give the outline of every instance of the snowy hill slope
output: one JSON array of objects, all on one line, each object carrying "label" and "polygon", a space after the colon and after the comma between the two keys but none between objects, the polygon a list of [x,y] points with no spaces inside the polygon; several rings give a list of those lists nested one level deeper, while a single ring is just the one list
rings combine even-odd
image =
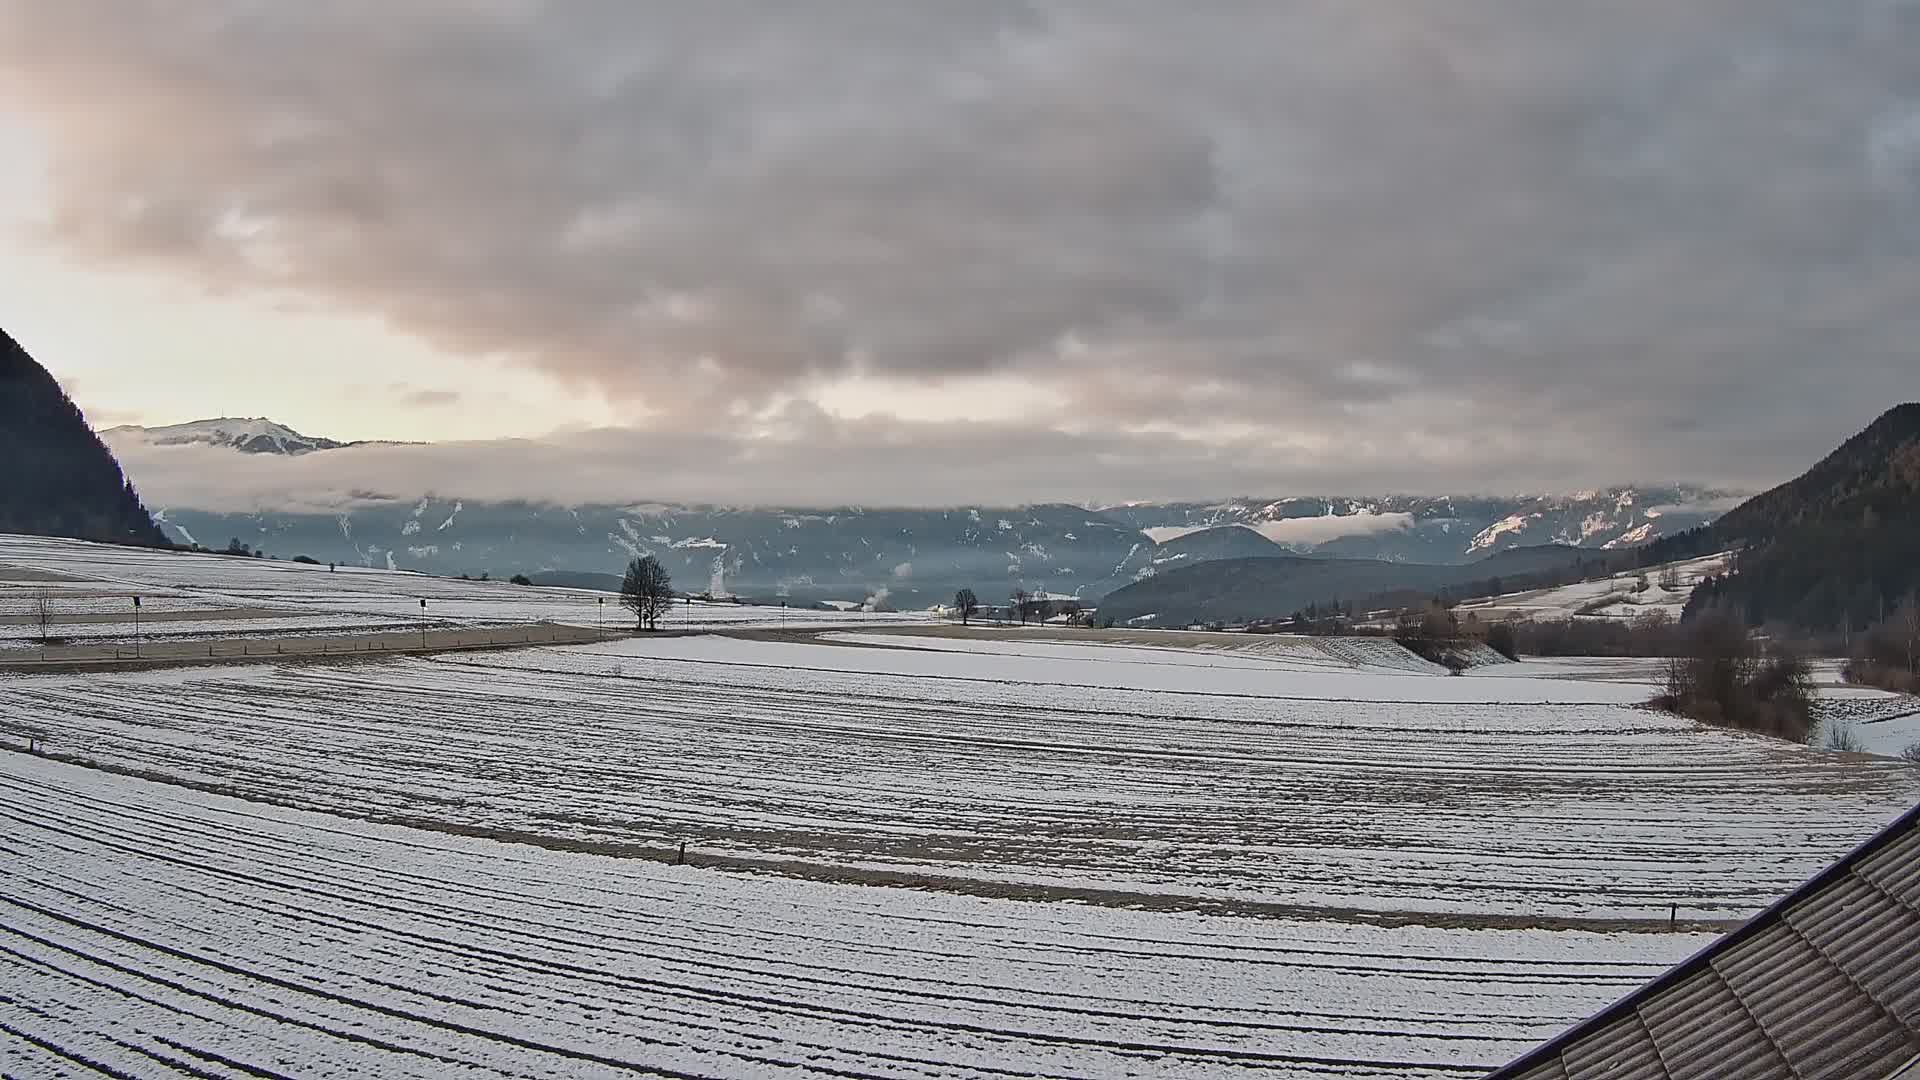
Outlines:
[{"label": "snowy hill slope", "polygon": [[1554,621],[1576,618],[1630,620],[1657,610],[1677,622],[1695,587],[1707,577],[1726,573],[1731,561],[1731,552],[1660,565],[1567,585],[1465,601],[1456,607],[1462,618],[1472,612],[1485,622],[1512,618]]}]

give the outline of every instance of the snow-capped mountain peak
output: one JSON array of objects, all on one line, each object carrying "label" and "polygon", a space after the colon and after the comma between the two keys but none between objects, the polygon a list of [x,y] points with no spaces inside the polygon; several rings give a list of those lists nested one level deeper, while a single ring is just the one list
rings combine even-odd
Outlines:
[{"label": "snow-capped mountain peak", "polygon": [[232,448],[241,452],[292,455],[339,448],[348,444],[325,438],[308,436],[266,418],[216,418],[160,427],[123,426],[106,429],[100,434],[109,440],[139,441],[152,445],[203,445]]},{"label": "snow-capped mountain peak", "polygon": [[1513,547],[1552,544],[1597,548],[1629,546],[1706,523],[1725,509],[1728,493],[1677,485],[1620,487],[1558,495],[1313,497],[1200,504],[1145,504],[1108,511],[1108,516],[1134,525],[1157,541],[1165,542],[1181,534],[1228,525],[1242,525],[1291,550],[1302,553],[1434,563],[1472,561]]}]

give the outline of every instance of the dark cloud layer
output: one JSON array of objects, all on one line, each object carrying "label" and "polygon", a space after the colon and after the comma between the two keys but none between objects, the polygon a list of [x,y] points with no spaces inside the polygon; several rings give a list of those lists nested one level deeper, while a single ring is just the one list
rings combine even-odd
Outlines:
[{"label": "dark cloud layer", "polygon": [[[411,4],[0,0],[0,93],[44,130],[55,154],[54,239],[102,262],[152,261],[223,286],[291,287],[388,320],[452,350],[513,358],[664,413],[758,408],[849,373],[921,381],[1010,373],[1066,400],[1056,453],[1092,488],[1119,476],[1100,449],[1175,430],[1211,448],[1177,483],[1224,492],[1249,471],[1306,487],[1401,460],[1403,487],[1487,488],[1667,474],[1748,486],[1780,479],[1920,384],[1920,5],[1910,0],[1601,0],[1421,3],[839,2],[783,4],[504,0]],[[902,426],[904,444],[945,446],[938,428]]]}]

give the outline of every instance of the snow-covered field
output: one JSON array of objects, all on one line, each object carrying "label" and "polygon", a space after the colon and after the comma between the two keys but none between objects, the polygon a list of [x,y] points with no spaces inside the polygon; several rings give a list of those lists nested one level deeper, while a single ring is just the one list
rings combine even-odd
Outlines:
[{"label": "snow-covered field", "polygon": [[[1920,767],[1715,731],[1641,708],[1647,671],[1593,661],[1506,665],[1449,678],[1382,641],[876,628],[851,614],[818,634],[659,637],[456,655],[0,678],[0,1076],[239,1076],[1114,1077],[1467,1077],[1502,1062],[1703,945],[1688,921],[1741,919],[1786,892],[1920,798]],[[87,547],[76,560],[0,537],[0,585],[127,589],[243,609],[366,619],[428,599],[477,621],[514,606],[573,603],[567,591]],[[1852,695],[1850,719],[1888,723],[1876,698]],[[693,866],[664,862],[684,842]]]},{"label": "snow-covered field", "polygon": [[[1583,582],[1462,602],[1455,608],[1463,619],[1471,612],[1483,620],[1520,619],[1561,620],[1577,617],[1593,617],[1627,620],[1658,611],[1677,621],[1695,586],[1706,577],[1724,572],[1730,559],[1728,552]],[[1671,590],[1660,582],[1669,568],[1677,580]]]},{"label": "snow-covered field", "polygon": [[1479,921],[1652,918],[1670,910],[1715,919],[1748,915],[1920,797],[1920,771],[1720,732],[1618,703],[1633,687],[1564,679],[1454,678],[1368,670],[1295,670],[1252,658],[1062,645],[1008,642],[1000,653],[685,636],[353,666],[264,667],[10,679],[0,703],[0,728],[45,739],[55,753],[148,770],[320,810],[656,848],[684,842],[709,855],[793,862],[792,872],[822,876],[906,875],[948,888],[1242,910],[1442,914]]},{"label": "snow-covered field", "polygon": [[1510,1057],[1645,980],[1706,940],[1705,935],[1388,927],[1046,904],[793,880],[551,851],[327,817],[0,753],[0,852],[0,1073],[25,1080],[56,1076],[679,1077],[1468,1077]]},{"label": "snow-covered field", "polygon": [[[112,612],[128,616],[121,634],[78,630],[79,624],[59,624],[60,637],[132,638],[131,597],[140,595],[143,611],[205,611],[209,626],[189,631],[155,622],[141,628],[155,635],[248,634],[263,629],[256,619],[222,618],[222,613],[270,611],[285,613],[287,620],[273,629],[281,633],[299,632],[302,618],[314,631],[331,633],[356,625],[379,629],[396,623],[465,626],[521,625],[538,622],[617,629],[632,622],[613,594],[585,590],[515,585],[346,566],[339,568],[206,554],[170,553],[58,539],[0,534],[0,615],[28,615],[40,590],[50,593],[57,617]],[[927,622],[926,613],[884,613],[796,610],[718,602],[676,602],[659,623],[665,629],[861,626]],[[20,639],[38,635],[37,625],[0,626],[0,637]]]},{"label": "snow-covered field", "polygon": [[[947,625],[914,630],[891,629],[879,635],[853,631],[833,633],[828,640],[874,645],[1045,657],[1056,659],[1114,659],[1113,649],[1129,650],[1133,658],[1149,664],[1170,651],[1170,662],[1178,665],[1268,668],[1276,664],[1289,669],[1348,671],[1358,668],[1425,674],[1445,674],[1444,667],[1424,660],[1387,639],[1376,637],[1343,637],[1186,631],[1141,631],[1046,628],[1035,630],[966,628]],[[1085,647],[1092,642],[1107,647],[1090,653]],[[1207,656],[1223,658],[1216,666]]]},{"label": "snow-covered field", "polygon": [[[148,641],[219,637],[251,637],[289,635],[356,634],[415,627],[418,623],[364,616],[289,613],[279,617],[219,618],[135,622],[131,620],[108,622],[58,623],[50,629],[63,641],[75,644],[132,640],[136,635]],[[41,630],[34,624],[0,625],[0,649],[37,647]]]}]

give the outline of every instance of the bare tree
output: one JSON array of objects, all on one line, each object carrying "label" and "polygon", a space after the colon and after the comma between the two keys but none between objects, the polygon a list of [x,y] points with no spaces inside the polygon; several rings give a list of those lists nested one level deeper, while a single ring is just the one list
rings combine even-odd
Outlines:
[{"label": "bare tree", "polygon": [[954,600],[954,607],[962,619],[963,625],[967,625],[970,618],[979,608],[978,598],[971,588],[962,588],[956,592]]},{"label": "bare tree", "polygon": [[1028,610],[1031,598],[1031,594],[1024,589],[1016,589],[1012,596],[1012,600],[1020,622],[1024,626],[1027,620]]},{"label": "bare tree", "polygon": [[1904,646],[1907,671],[1920,675],[1920,594],[1910,592],[1895,615],[1895,630]]},{"label": "bare tree", "polygon": [[656,630],[659,616],[669,607],[673,598],[670,575],[654,556],[650,555],[630,561],[621,588],[621,604],[635,614],[638,629]]},{"label": "bare tree", "polygon": [[1667,695],[1678,703],[1673,710],[1713,724],[1732,725],[1726,713],[1736,707],[1742,689],[1751,679],[1758,654],[1742,623],[1716,611],[1693,622],[1682,648],[1682,655],[1669,665]]},{"label": "bare tree", "polygon": [[54,613],[51,590],[42,587],[33,594],[32,613],[38,629],[38,639],[44,645],[50,640]]}]

